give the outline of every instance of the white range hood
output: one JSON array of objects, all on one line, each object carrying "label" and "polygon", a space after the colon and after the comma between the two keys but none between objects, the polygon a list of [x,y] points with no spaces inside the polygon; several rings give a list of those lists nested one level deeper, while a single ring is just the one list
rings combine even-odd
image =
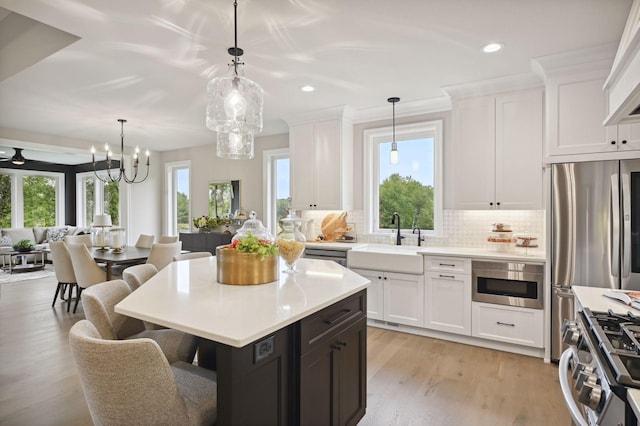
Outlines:
[{"label": "white range hood", "polygon": [[603,125],[614,125],[623,123],[640,122],[640,0],[634,0],[616,55],[611,72],[604,85],[608,106],[608,115]]}]

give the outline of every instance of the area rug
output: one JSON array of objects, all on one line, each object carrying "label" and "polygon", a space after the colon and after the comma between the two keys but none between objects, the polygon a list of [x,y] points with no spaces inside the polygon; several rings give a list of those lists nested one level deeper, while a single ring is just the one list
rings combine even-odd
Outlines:
[{"label": "area rug", "polygon": [[47,264],[43,270],[30,272],[19,272],[11,274],[5,269],[0,270],[0,284],[8,283],[27,280],[51,277],[55,277],[55,273],[54,269],[52,265]]}]

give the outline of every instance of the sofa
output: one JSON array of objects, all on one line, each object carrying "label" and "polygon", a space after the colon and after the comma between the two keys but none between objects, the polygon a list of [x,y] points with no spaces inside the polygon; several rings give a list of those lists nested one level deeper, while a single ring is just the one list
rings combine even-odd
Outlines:
[{"label": "sofa", "polygon": [[[36,250],[48,249],[48,245],[49,241],[62,241],[65,235],[74,235],[89,234],[91,230],[90,227],[79,227],[68,225],[67,226],[51,227],[15,228],[5,228],[0,230],[0,257],[2,257],[1,264],[4,266],[10,256],[1,256],[2,254],[12,252],[14,244],[21,240],[26,239],[32,242],[35,246]],[[34,262],[34,255],[27,255],[28,262]],[[46,260],[51,261],[50,254],[47,254]]]}]

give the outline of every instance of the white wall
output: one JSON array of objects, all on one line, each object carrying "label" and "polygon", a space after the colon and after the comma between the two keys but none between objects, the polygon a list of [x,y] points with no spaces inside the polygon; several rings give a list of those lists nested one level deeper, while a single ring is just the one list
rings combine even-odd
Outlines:
[{"label": "white wall", "polygon": [[[255,210],[260,219],[264,218],[263,210],[263,151],[281,148],[287,148],[289,144],[288,134],[280,134],[255,138],[254,155],[253,160],[229,160],[221,159],[216,156],[216,135],[212,132],[212,145],[193,147],[163,152],[162,171],[165,167],[164,163],[187,160],[191,160],[191,216],[196,217],[208,214],[208,188],[209,182],[216,181],[239,180],[241,196],[240,203],[241,207],[248,211]],[[166,184],[163,177],[163,187],[166,193]]]}]

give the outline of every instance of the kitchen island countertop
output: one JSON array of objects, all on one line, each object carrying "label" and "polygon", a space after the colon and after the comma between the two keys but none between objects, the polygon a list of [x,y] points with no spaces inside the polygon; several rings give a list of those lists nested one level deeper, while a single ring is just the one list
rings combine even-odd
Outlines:
[{"label": "kitchen island countertop", "polygon": [[[331,261],[306,259],[298,260],[295,274],[289,275],[281,272],[278,280],[268,284],[242,286],[221,284],[216,281],[217,272],[216,257],[173,262],[156,274],[147,282],[116,305],[115,310],[119,313],[182,331],[213,341],[239,348],[291,324],[368,287],[369,280]],[[281,260],[280,272],[286,268]]]}]

